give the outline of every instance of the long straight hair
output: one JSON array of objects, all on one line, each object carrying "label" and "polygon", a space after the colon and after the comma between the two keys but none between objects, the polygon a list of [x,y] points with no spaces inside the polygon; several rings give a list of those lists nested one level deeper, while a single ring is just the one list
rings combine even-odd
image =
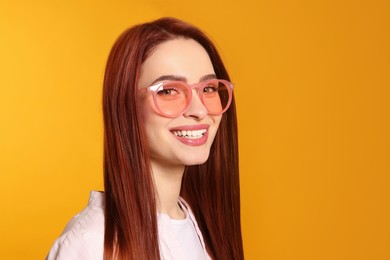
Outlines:
[{"label": "long straight hair", "polygon": [[[197,28],[175,18],[162,18],[155,21],[135,26],[125,31],[118,39],[111,50],[107,63],[105,74],[103,96],[104,130],[105,223],[104,254],[105,259],[160,259],[157,223],[157,211],[155,186],[151,172],[150,159],[145,131],[137,95],[138,82],[142,64],[157,45],[170,40],[180,38],[193,39],[203,46],[211,59],[217,78],[229,80],[229,76],[213,43]],[[244,259],[243,252],[240,221],[240,207],[237,128],[234,97],[230,108],[224,113],[210,152],[210,157],[203,165],[186,166],[182,182],[181,195],[191,206],[205,241],[207,251],[213,259]]]}]

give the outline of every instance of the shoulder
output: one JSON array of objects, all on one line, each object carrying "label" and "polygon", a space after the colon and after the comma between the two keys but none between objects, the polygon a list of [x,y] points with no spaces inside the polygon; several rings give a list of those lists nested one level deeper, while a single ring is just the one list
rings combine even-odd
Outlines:
[{"label": "shoulder", "polygon": [[69,221],[61,235],[54,243],[47,257],[48,260],[55,259],[103,259],[104,237],[104,218],[103,195],[102,193],[92,192],[87,207]]}]

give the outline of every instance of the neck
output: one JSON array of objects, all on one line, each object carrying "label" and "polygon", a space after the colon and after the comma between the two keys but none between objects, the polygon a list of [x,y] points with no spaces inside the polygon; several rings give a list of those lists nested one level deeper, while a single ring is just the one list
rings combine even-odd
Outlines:
[{"label": "neck", "polygon": [[182,179],[184,171],[185,165],[164,165],[160,163],[156,162],[152,160],[151,166],[152,166],[153,175],[156,186],[157,196],[157,204],[159,212],[165,214],[174,219],[183,219],[185,216],[178,203],[181,187]]}]

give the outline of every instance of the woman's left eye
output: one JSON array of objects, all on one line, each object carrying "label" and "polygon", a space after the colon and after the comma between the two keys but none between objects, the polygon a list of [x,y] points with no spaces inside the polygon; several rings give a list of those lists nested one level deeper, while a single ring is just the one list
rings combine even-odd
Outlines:
[{"label": "woman's left eye", "polygon": [[209,86],[204,87],[203,92],[206,93],[213,93],[218,91],[218,88],[214,86],[211,85]]}]

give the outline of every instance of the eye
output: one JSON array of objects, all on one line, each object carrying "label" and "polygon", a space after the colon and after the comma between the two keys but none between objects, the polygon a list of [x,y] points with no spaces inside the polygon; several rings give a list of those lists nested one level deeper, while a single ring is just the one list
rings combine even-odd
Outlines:
[{"label": "eye", "polygon": [[179,90],[173,87],[164,87],[164,88],[158,91],[157,90],[157,95],[165,96],[169,96],[176,95],[180,94]]},{"label": "eye", "polygon": [[209,85],[205,87],[204,86],[203,93],[209,93],[209,94],[218,92],[218,88],[217,86]]}]

